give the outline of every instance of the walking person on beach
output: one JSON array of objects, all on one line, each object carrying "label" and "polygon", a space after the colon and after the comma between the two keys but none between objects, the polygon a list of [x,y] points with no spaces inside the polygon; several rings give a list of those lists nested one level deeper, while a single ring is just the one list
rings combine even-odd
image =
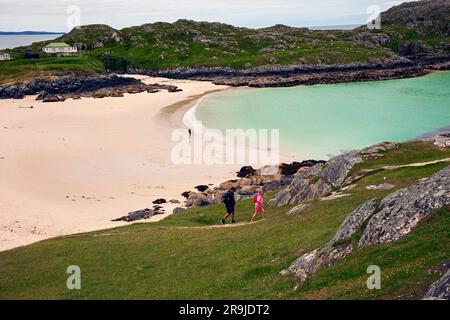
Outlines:
[{"label": "walking person on beach", "polygon": [[231,188],[223,197],[223,201],[225,205],[227,213],[221,221],[221,222],[224,226],[226,223],[226,221],[231,215],[232,219],[232,223],[234,224],[236,223],[235,216],[235,203],[236,205],[235,198],[235,194],[236,190],[235,188]]},{"label": "walking person on beach", "polygon": [[262,213],[263,219],[266,219],[266,213],[264,207],[264,196],[262,192],[256,193],[253,199],[255,204],[255,211],[252,217],[251,222],[253,222],[258,214],[261,213]]}]

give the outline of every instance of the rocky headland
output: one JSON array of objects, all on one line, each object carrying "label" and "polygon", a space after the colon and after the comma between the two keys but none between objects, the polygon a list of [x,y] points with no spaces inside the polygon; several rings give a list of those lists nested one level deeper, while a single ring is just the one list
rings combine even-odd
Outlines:
[{"label": "rocky headland", "polygon": [[114,75],[108,75],[106,76],[92,76],[86,77],[68,76],[50,79],[34,79],[22,84],[18,84],[5,86],[0,86],[0,99],[22,99],[26,96],[37,95],[36,100],[41,100],[44,102],[56,102],[63,101],[70,98],[74,99],[78,99],[86,97],[100,98],[111,97],[123,97],[124,93],[132,94],[144,92],[152,93],[156,93],[162,90],[166,90],[170,92],[177,92],[181,90],[175,86],[156,84],[144,84],[141,80],[130,77],[125,77]]},{"label": "rocky headland", "polygon": [[253,69],[236,70],[229,68],[219,68],[178,69],[172,70],[152,71],[136,68],[128,68],[128,74],[142,74],[150,76],[203,81],[211,81],[215,84],[232,86],[236,87],[245,86],[258,88],[271,87],[289,87],[301,85],[309,85],[386,80],[416,77],[425,75],[437,70],[450,70],[450,54],[419,59],[410,59],[403,57],[398,57],[375,64],[361,63],[326,65],[312,65],[266,66]]}]

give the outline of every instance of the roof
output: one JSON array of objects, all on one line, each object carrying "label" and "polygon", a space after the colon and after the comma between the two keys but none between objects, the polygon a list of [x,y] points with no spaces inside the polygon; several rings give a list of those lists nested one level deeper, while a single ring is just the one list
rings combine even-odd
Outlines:
[{"label": "roof", "polygon": [[61,43],[51,43],[46,46],[46,48],[53,48],[68,47],[72,47],[66,43],[59,42]]}]

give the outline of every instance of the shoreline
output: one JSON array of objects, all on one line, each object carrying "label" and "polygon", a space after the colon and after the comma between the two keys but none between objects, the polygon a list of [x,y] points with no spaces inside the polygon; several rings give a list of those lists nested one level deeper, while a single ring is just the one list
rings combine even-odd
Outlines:
[{"label": "shoreline", "polygon": [[[160,221],[171,215],[174,208],[182,206],[184,200],[181,196],[182,192],[194,189],[195,185],[210,184],[217,185],[234,178],[236,173],[243,165],[185,166],[174,166],[167,157],[170,152],[170,129],[190,127],[185,120],[190,114],[195,116],[195,109],[202,100],[209,95],[221,92],[249,89],[221,86],[206,81],[178,80],[150,77],[142,75],[127,75],[146,81],[179,86],[184,91],[175,93],[170,92],[127,94],[120,98],[108,97],[103,99],[85,98],[47,104],[33,100],[35,96],[29,96],[22,100],[0,100],[0,118],[6,119],[1,136],[6,133],[7,148],[0,150],[0,169],[5,169],[6,179],[0,183],[0,211],[4,212],[0,226],[0,252],[51,238],[101,230],[106,230],[131,224],[110,221],[132,211],[152,207],[151,201],[161,198],[178,200],[182,203],[162,205],[167,213],[137,223],[144,223]],[[292,162],[302,158],[281,155],[280,162]],[[38,107],[32,110],[20,108],[26,102]],[[105,155],[99,155],[99,147],[108,149]],[[20,152],[10,161],[11,155],[17,148]],[[29,126],[34,128],[30,131],[22,134]],[[85,120],[88,125],[83,132],[83,124]],[[62,143],[64,147],[52,145]],[[9,134],[9,130],[17,132]],[[128,184],[124,189],[124,181]],[[35,117],[41,111],[45,112]],[[73,137],[62,136],[68,134]]]},{"label": "shoreline", "polygon": [[420,77],[440,70],[444,71],[450,69],[450,56],[430,57],[416,61],[410,60],[390,61],[373,65],[369,64],[315,65],[269,66],[253,69],[236,70],[224,67],[177,70],[168,70],[150,71],[142,69],[130,69],[127,73],[143,75],[200,81],[209,81],[219,85],[226,85],[232,87],[244,87],[265,88],[288,87],[303,85],[310,85],[344,83],[368,81],[378,81]]}]

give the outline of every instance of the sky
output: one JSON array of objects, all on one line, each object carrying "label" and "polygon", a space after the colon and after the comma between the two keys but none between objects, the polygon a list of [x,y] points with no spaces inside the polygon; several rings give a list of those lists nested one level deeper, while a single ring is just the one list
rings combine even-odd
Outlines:
[{"label": "sky", "polygon": [[368,13],[368,9],[377,8],[382,11],[405,1],[381,0],[225,0],[116,0],[0,0],[0,31],[23,31],[28,30],[68,32],[74,26],[100,23],[109,25],[117,29],[159,21],[173,22],[181,18],[200,21],[221,22],[246,27],[256,28],[282,24],[301,27],[364,24],[374,11]]}]

